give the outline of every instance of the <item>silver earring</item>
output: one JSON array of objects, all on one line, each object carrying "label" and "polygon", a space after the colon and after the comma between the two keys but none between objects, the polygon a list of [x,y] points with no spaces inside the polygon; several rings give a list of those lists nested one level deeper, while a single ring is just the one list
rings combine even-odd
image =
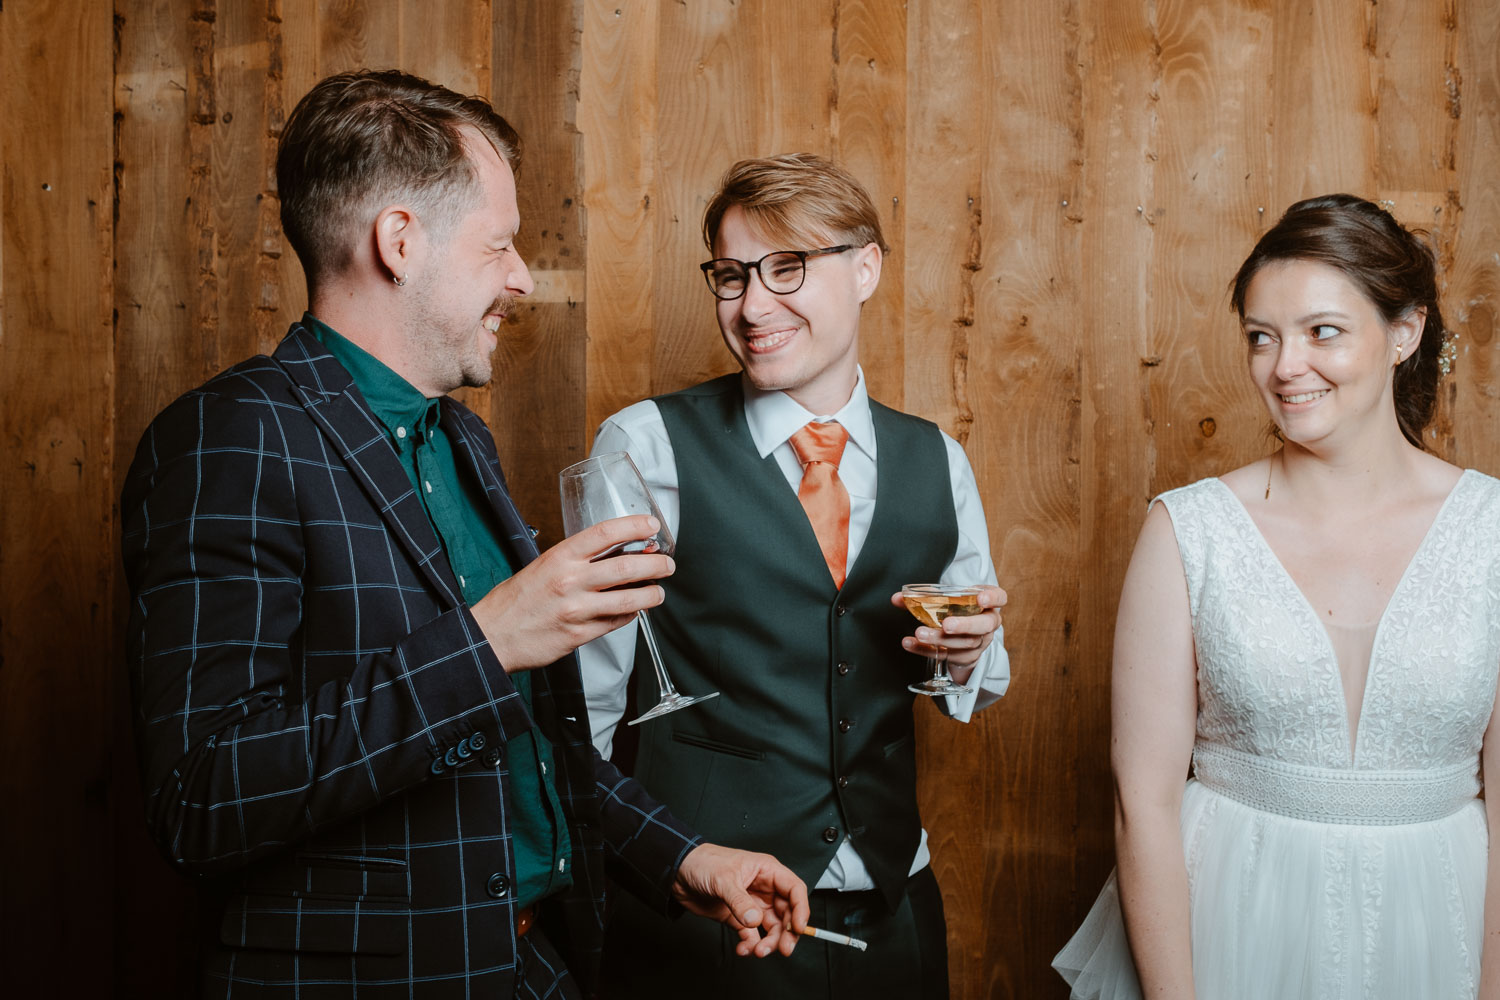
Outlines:
[{"label": "silver earring", "polygon": [[394,284],[399,287],[405,287],[407,279],[404,275],[402,276],[393,276]]}]

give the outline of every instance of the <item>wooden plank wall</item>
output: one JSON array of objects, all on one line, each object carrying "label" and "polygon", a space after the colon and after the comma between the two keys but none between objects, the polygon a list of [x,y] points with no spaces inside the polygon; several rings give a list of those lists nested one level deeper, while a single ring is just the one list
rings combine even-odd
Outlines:
[{"label": "wooden plank wall", "polygon": [[114,501],[140,431],[160,406],[223,366],[272,345],[305,302],[300,270],[280,238],[273,170],[274,140],[294,101],[323,74],[393,64],[493,100],[525,135],[521,240],[539,287],[500,347],[495,384],[466,397],[491,420],[523,511],[556,540],[555,470],[583,455],[597,421],[630,401],[730,370],[698,272],[700,213],[722,170],[737,157],[803,148],[846,161],[873,192],[894,249],[864,323],[865,372],[877,398],[937,420],[968,447],[988,510],[1016,676],[1013,693],[969,728],[943,722],[921,705],[923,808],[947,901],[955,998],[1064,996],[1047,963],[1086,909],[1111,864],[1107,705],[1112,616],[1133,537],[1152,493],[1244,463],[1265,450],[1264,415],[1249,392],[1224,286],[1257,234],[1297,197],[1338,189],[1392,201],[1397,216],[1434,231],[1459,355],[1431,441],[1449,459],[1500,474],[1500,369],[1493,344],[1500,293],[1500,8],[1486,0],[599,0],[4,0],[1,4],[0,412],[7,465],[0,505],[0,842],[0,955],[17,995],[41,995],[62,972],[92,996],[185,996],[190,989],[195,921],[188,889],[157,860],[143,833],[119,657],[124,610]]}]

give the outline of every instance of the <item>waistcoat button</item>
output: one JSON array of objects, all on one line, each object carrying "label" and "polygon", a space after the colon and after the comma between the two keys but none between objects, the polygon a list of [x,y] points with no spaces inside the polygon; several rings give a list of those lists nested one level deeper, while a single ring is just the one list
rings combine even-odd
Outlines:
[{"label": "waistcoat button", "polygon": [[837,616],[842,617],[846,615],[848,611],[847,606],[841,604],[836,607],[836,612]]},{"label": "waistcoat button", "polygon": [[840,733],[847,733],[853,728],[853,722],[848,719],[842,719],[837,723],[837,727]]},{"label": "waistcoat button", "polygon": [[847,661],[841,662],[837,665],[837,671],[840,676],[845,676],[851,671],[852,667]]},{"label": "waistcoat button", "polygon": [[840,832],[834,827],[828,827],[823,832],[822,836],[825,842],[830,843],[837,841]]},{"label": "waistcoat button", "polygon": [[846,776],[840,776],[837,780],[837,784],[839,788],[846,788],[849,783],[849,778]]}]

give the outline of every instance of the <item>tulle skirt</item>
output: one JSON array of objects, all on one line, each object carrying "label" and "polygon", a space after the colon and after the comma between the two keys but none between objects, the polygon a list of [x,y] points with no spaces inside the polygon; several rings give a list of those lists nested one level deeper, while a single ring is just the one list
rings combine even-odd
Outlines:
[{"label": "tulle skirt", "polygon": [[[1243,805],[1193,780],[1186,785],[1181,822],[1189,879],[1193,973],[1199,1000],[1472,1000],[1478,991],[1488,831],[1483,806],[1477,798],[1441,820],[1393,826],[1334,825],[1293,819]],[[1071,986],[1073,998],[1116,1000],[1141,996],[1123,925],[1114,873],[1076,934],[1052,962]]]}]

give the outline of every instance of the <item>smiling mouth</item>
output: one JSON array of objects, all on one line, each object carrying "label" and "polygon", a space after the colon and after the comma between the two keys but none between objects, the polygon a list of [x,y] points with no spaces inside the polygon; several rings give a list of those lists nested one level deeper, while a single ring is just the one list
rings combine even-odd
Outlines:
[{"label": "smiling mouth", "polygon": [[483,327],[489,332],[497,335],[504,316],[493,314],[485,316],[482,323]]},{"label": "smiling mouth", "polygon": [[1283,403],[1292,405],[1309,402],[1316,400],[1327,394],[1328,389],[1314,391],[1295,394],[1278,394],[1278,397]]},{"label": "smiling mouth", "polygon": [[745,334],[744,339],[748,349],[753,354],[760,354],[772,352],[782,346],[794,337],[797,331],[795,327],[784,329],[749,333]]}]

